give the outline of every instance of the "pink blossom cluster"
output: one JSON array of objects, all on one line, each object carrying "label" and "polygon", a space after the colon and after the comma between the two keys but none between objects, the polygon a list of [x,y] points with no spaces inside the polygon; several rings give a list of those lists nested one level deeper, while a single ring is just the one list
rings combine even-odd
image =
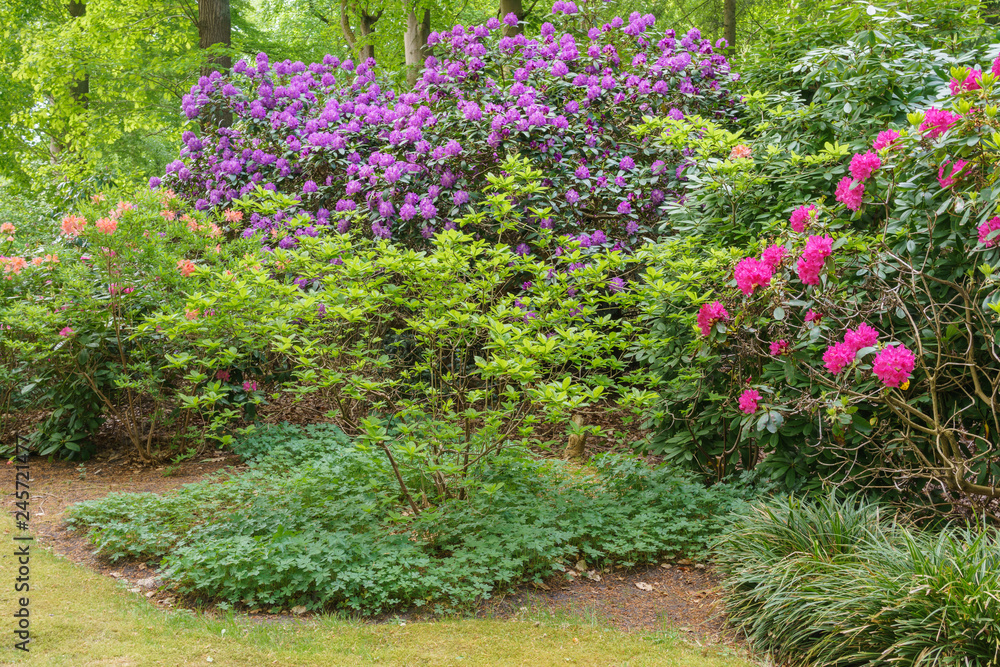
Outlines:
[{"label": "pink blossom cluster", "polygon": [[949,83],[949,88],[952,95],[957,95],[963,92],[977,90],[981,88],[979,80],[983,74],[982,70],[976,69],[971,69],[970,73],[964,80],[952,79]]},{"label": "pink blossom cluster", "polygon": [[812,235],[808,239],[802,256],[797,263],[797,269],[800,280],[807,285],[818,285],[820,273],[823,267],[825,260],[832,252],[833,238],[827,235],[821,236]]},{"label": "pink blossom cluster", "polygon": [[864,184],[859,182],[855,187],[851,187],[854,182],[853,178],[849,176],[845,176],[838,184],[835,195],[835,199],[843,204],[850,210],[856,211],[862,206],[864,191]]},{"label": "pink blossom cluster", "polygon": [[978,235],[979,243],[988,248],[996,246],[1000,239],[1000,235],[997,235],[992,238],[989,236],[994,232],[1000,230],[1000,217],[994,217],[978,227]]},{"label": "pink blossom cluster", "polygon": [[87,220],[81,216],[69,215],[63,218],[61,224],[61,229],[64,235],[71,237],[79,236],[87,225]]},{"label": "pink blossom cluster", "polygon": [[851,174],[854,179],[860,182],[867,180],[872,174],[882,166],[881,160],[876,153],[869,151],[863,154],[855,154],[852,159],[849,169]]},{"label": "pink blossom cluster", "polygon": [[888,387],[895,388],[908,381],[915,366],[915,358],[912,352],[903,345],[886,346],[875,358],[873,362],[873,373]]},{"label": "pink blossom cluster", "polygon": [[817,207],[814,205],[802,205],[792,213],[789,221],[793,230],[799,233],[803,232],[807,226],[816,216]]},{"label": "pink blossom cluster", "polygon": [[[948,158],[939,168],[938,180],[941,187],[945,189],[952,187],[955,183],[960,173],[968,163],[966,160],[957,160],[953,162]],[[948,167],[950,163],[951,169],[949,173]]]},{"label": "pink blossom cluster", "polygon": [[739,398],[739,407],[741,411],[747,414],[752,414],[756,412],[758,408],[758,402],[762,397],[756,390],[750,389],[746,389]]},{"label": "pink blossom cluster", "polygon": [[769,348],[770,354],[773,356],[782,356],[788,351],[789,347],[788,341],[784,339],[771,342]]},{"label": "pink blossom cluster", "polygon": [[843,341],[830,346],[823,355],[823,360],[828,371],[834,374],[838,374],[845,368],[854,362],[858,351],[864,348],[875,346],[879,335],[876,330],[865,323],[861,323],[856,330],[848,329]]},{"label": "pink blossom cluster", "polygon": [[772,245],[763,252],[760,259],[749,257],[742,260],[735,266],[735,278],[738,286],[745,295],[751,295],[757,286],[768,286],[775,270],[781,264],[786,252],[784,246]]},{"label": "pink blossom cluster", "polygon": [[961,117],[959,114],[955,114],[946,110],[941,110],[933,107],[925,113],[925,117],[919,129],[923,132],[926,132],[928,138],[932,139],[936,138],[950,129]]},{"label": "pink blossom cluster", "polygon": [[716,322],[728,320],[730,315],[719,301],[715,301],[710,304],[706,303],[701,306],[697,319],[698,325],[703,336],[708,336]]},{"label": "pink blossom cluster", "polygon": [[901,137],[899,133],[892,129],[882,131],[878,134],[876,139],[873,144],[873,149],[877,151],[890,146]]},{"label": "pink blossom cluster", "polygon": [[101,232],[105,234],[110,235],[116,231],[118,223],[117,219],[108,217],[98,219],[95,224],[96,228]]},{"label": "pink blossom cluster", "polygon": [[1000,55],[998,55],[996,59],[993,61],[991,71],[995,76],[1000,77]]},{"label": "pink blossom cluster", "polygon": [[751,295],[757,286],[765,286],[769,285],[773,274],[772,268],[767,264],[755,258],[749,257],[740,261],[735,268],[735,278],[738,286],[745,295]]},{"label": "pink blossom cluster", "polygon": [[823,314],[814,310],[810,309],[807,313],[804,319],[806,323],[818,324],[823,318]]}]

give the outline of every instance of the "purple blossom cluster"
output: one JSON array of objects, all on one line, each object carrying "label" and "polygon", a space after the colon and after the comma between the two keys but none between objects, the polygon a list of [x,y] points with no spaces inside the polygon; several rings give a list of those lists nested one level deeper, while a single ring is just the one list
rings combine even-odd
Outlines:
[{"label": "purple blossom cluster", "polygon": [[[297,204],[274,215],[253,214],[243,235],[259,235],[266,244],[294,247],[303,227],[344,232],[354,224],[365,234],[415,243],[449,227],[481,198],[485,173],[496,172],[507,155],[518,152],[543,173],[542,190],[517,203],[519,210],[550,208],[550,215],[525,221],[521,242],[530,245],[541,228],[574,236],[596,227],[608,240],[625,242],[661,220],[663,203],[683,197],[684,154],[657,154],[629,130],[646,116],[665,115],[678,119],[694,113],[717,118],[733,112],[730,65],[696,29],[679,37],[671,30],[653,34],[654,16],[637,14],[590,29],[582,40],[575,4],[558,2],[551,22],[544,23],[536,37],[503,35],[501,20],[431,34],[424,72],[412,91],[395,92],[378,75],[374,60],[358,63],[326,56],[321,63],[271,62],[263,52],[253,62],[239,61],[228,75],[203,76],[182,102],[189,119],[212,119],[227,111],[235,121],[204,136],[185,132],[179,159],[169,164],[161,183],[194,202],[196,209],[223,210],[258,186],[293,197]],[[473,231],[488,237],[494,232],[488,221]]]}]

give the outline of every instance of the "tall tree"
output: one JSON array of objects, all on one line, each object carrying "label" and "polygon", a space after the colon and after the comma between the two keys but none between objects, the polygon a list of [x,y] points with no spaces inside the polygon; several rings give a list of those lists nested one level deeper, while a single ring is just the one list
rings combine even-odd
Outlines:
[{"label": "tall tree", "polygon": [[737,22],[736,5],[736,0],[724,0],[723,15],[724,37],[726,41],[730,54],[735,53],[736,43]]},{"label": "tall tree", "polygon": [[[367,3],[356,1],[340,0],[340,22],[344,37],[352,51],[358,53],[360,62],[375,57],[375,45],[373,40],[374,24],[383,16],[384,8],[373,13]],[[356,34],[351,25],[353,17],[360,39]]]},{"label": "tall tree", "polygon": [[202,70],[206,76],[213,70],[227,71],[232,65],[231,57],[228,50],[232,45],[232,25],[230,5],[229,0],[198,0],[198,19],[197,24],[199,36],[199,48],[208,49],[219,44],[226,47],[226,52],[209,56],[208,60]]},{"label": "tall tree", "polygon": [[[522,0],[500,0],[499,11],[501,20],[509,14],[513,13],[518,17],[519,21],[524,20],[526,13],[523,8]],[[512,26],[504,25],[504,34],[508,36],[513,36],[521,33],[521,27],[519,23],[517,26]]]},{"label": "tall tree", "polygon": [[404,37],[405,64],[408,83],[412,86],[416,83],[424,64],[427,54],[427,41],[430,31],[431,12],[429,8],[423,8],[422,16],[418,16],[419,8],[412,5],[407,8],[407,22]]}]

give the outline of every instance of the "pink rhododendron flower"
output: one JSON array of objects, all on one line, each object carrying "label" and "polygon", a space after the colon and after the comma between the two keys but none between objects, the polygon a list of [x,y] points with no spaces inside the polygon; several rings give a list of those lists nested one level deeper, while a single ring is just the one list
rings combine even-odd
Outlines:
[{"label": "pink rhododendron flower", "polygon": [[865,323],[861,323],[855,330],[848,329],[845,335],[844,341],[855,353],[864,348],[874,346],[878,339],[879,335],[878,331]]},{"label": "pink rhododendron flower", "polygon": [[6,222],[0,225],[0,233],[5,234],[14,234],[17,228],[12,223]]},{"label": "pink rhododendron flower", "polygon": [[995,247],[1000,240],[1000,235],[989,238],[990,234],[1000,229],[1000,217],[995,217],[984,223],[978,227],[978,235],[979,243],[987,247]]},{"label": "pink rhododendron flower", "polygon": [[229,381],[230,377],[230,372],[225,370],[221,370],[216,373],[215,378],[224,381]]},{"label": "pink rhododendron flower", "polygon": [[954,114],[946,110],[941,110],[932,107],[925,113],[925,117],[919,129],[923,132],[927,132],[927,137],[933,139],[944,133],[952,127],[961,117],[959,114]]},{"label": "pink rhododendron flower", "polygon": [[750,147],[743,144],[740,144],[733,147],[730,154],[729,159],[732,160],[747,158],[751,157],[752,152]]},{"label": "pink rhododendron flower", "polygon": [[772,245],[763,251],[761,257],[761,261],[773,270],[780,266],[786,254],[786,250],[784,246],[776,245]]},{"label": "pink rhododendron flower", "polygon": [[58,335],[63,337],[67,337],[73,334],[74,330],[71,328],[67,326],[61,330],[60,331]]},{"label": "pink rhododendron flower", "polygon": [[190,219],[187,223],[187,227],[189,231],[196,232],[200,231],[201,227],[195,219]]},{"label": "pink rhododendron flower", "polygon": [[991,71],[995,76],[1000,77],[1000,56],[999,54],[992,64]]},{"label": "pink rhododendron flower", "polygon": [[844,203],[847,208],[856,212],[861,206],[863,201],[864,189],[863,183],[859,183],[855,188],[850,187],[853,181],[851,176],[845,176],[838,184],[835,197],[837,201]]},{"label": "pink rhododendron flower", "polygon": [[231,209],[229,209],[224,212],[223,217],[226,221],[231,223],[240,222],[243,218],[243,212]]},{"label": "pink rhododendron flower", "polygon": [[177,261],[177,267],[180,272],[182,276],[187,277],[196,271],[196,266],[191,260],[187,259],[183,259]]},{"label": "pink rhododendron flower", "polygon": [[243,386],[244,391],[248,392],[252,391],[256,391],[258,387],[256,381],[244,381]]},{"label": "pink rhododendron flower", "polygon": [[807,313],[805,317],[805,323],[811,323],[817,324],[823,319],[823,314],[814,310],[810,309]]},{"label": "pink rhododendron flower", "polygon": [[116,231],[118,223],[117,220],[109,218],[101,218],[96,221],[95,226],[101,232],[108,235],[112,234]]},{"label": "pink rhododendron flower", "polygon": [[776,341],[772,341],[769,348],[771,356],[780,356],[786,353],[789,347],[787,340],[783,339]]},{"label": "pink rhododendron flower", "polygon": [[823,361],[829,373],[838,374],[853,362],[857,352],[848,344],[844,342],[839,342],[829,347],[823,355]]},{"label": "pink rhododendron flower", "polygon": [[185,311],[185,318],[189,320],[194,320],[198,318],[199,314],[199,309],[190,309]]},{"label": "pink rhododendron flower", "polygon": [[863,154],[855,154],[852,159],[849,169],[851,174],[856,181],[866,181],[872,174],[872,173],[881,167],[881,161],[876,153],[870,151]]},{"label": "pink rhododendron flower", "polygon": [[697,319],[698,325],[703,336],[708,336],[716,322],[728,320],[730,315],[719,301],[715,301],[710,304],[703,304],[700,309]]},{"label": "pink rhododendron flower", "polygon": [[746,389],[739,398],[739,407],[741,411],[747,414],[754,414],[758,409],[758,401],[761,400],[761,395],[756,390],[750,389]]},{"label": "pink rhododendron flower", "polygon": [[[966,160],[956,160],[953,164],[949,158],[939,168],[938,180],[941,187],[945,189],[951,187],[956,182],[957,178],[960,173],[968,163]],[[952,164],[950,172],[948,170],[948,164]]]},{"label": "pink rhododendron flower", "polygon": [[797,261],[797,269],[800,280],[807,285],[818,285],[820,273],[823,267],[825,260],[832,252],[833,238],[827,235],[821,237],[813,235],[808,238],[802,257]]},{"label": "pink rhododendron flower", "polygon": [[161,217],[168,221],[173,221],[176,217],[176,212],[172,210],[164,210],[160,212]]},{"label": "pink rhododendron flower", "polygon": [[61,225],[61,229],[64,235],[72,237],[80,236],[88,221],[83,217],[72,215],[68,215],[62,219]]},{"label": "pink rhododendron flower", "polygon": [[956,95],[962,92],[967,91],[979,90],[981,87],[979,81],[983,74],[982,70],[976,69],[972,69],[969,74],[964,80],[960,81],[956,79],[952,79],[949,83],[949,88],[952,95]]},{"label": "pink rhododendron flower", "polygon": [[765,286],[769,285],[773,272],[772,268],[767,264],[754,258],[745,258],[738,263],[735,268],[735,278],[738,286],[745,295],[751,295],[757,286]]},{"label": "pink rhododendron flower", "polygon": [[889,146],[898,139],[900,138],[900,134],[892,129],[879,132],[876,139],[873,144],[873,149],[878,151]]},{"label": "pink rhododendron flower", "polygon": [[793,212],[789,220],[793,230],[800,233],[804,231],[806,227],[816,216],[817,207],[814,205],[807,206],[803,205]]},{"label": "pink rhododendron flower", "polygon": [[915,358],[912,352],[902,345],[885,347],[875,358],[873,364],[873,373],[888,387],[898,387],[910,378],[915,365]]}]

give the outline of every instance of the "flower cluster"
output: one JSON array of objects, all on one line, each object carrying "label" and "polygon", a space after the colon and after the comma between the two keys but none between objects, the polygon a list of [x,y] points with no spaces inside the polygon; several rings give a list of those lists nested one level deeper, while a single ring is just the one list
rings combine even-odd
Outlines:
[{"label": "flower cluster", "polygon": [[900,134],[894,130],[889,130],[880,131],[873,143],[873,150],[878,151],[890,147],[900,138]]},{"label": "flower cluster", "polygon": [[746,258],[737,263],[735,270],[735,279],[738,286],[745,295],[751,295],[756,287],[769,285],[774,272],[783,260],[786,251],[783,246],[773,245],[763,251],[761,259]]},{"label": "flower cluster", "polygon": [[717,322],[729,320],[730,315],[719,301],[713,301],[715,302],[703,304],[699,311],[697,322],[702,335],[707,337],[711,332],[713,327]]},{"label": "flower cluster", "polygon": [[963,92],[978,90],[981,88],[980,82],[983,72],[978,69],[972,69],[967,77],[963,80],[952,79],[949,83],[949,88],[952,95],[957,95]]},{"label": "flower cluster", "polygon": [[882,381],[885,386],[892,388],[898,387],[909,379],[915,366],[915,358],[912,352],[903,345],[885,346],[873,360],[873,373]]},{"label": "flower cluster", "polygon": [[[654,155],[645,142],[634,143],[628,127],[660,112],[680,120],[693,113],[717,118],[736,104],[727,87],[733,78],[728,61],[696,29],[683,36],[669,30],[654,35],[652,15],[635,14],[588,30],[584,39],[544,22],[537,37],[504,36],[500,20],[431,34],[427,42],[432,52],[414,89],[398,94],[379,79],[374,61],[357,63],[327,55],[321,63],[271,62],[265,54],[235,64],[230,74],[202,77],[182,102],[189,119],[227,110],[237,121],[208,137],[186,132],[180,156],[152,186],[171,186],[201,210],[228,210],[232,201],[262,187],[294,197],[296,205],[272,214],[251,213],[243,233],[283,247],[296,247],[303,228],[345,232],[360,219],[363,233],[418,242],[467,213],[466,205],[482,198],[479,175],[496,169],[509,153],[528,157],[544,174],[542,189],[517,202],[521,210],[550,208],[559,214],[547,221],[555,233],[577,236],[580,228],[595,228],[621,242],[661,220],[665,206],[683,195],[683,153]],[[552,21],[572,21],[572,3],[562,3]],[[544,219],[526,225],[521,242],[530,243]],[[487,235],[493,230],[485,220],[474,232]]]},{"label": "flower cluster", "polygon": [[[980,244],[988,248],[996,246],[1000,239],[1000,234],[993,233],[1000,231],[1000,217],[995,216],[978,227],[978,239]],[[991,234],[993,235],[991,239]]]},{"label": "flower cluster", "polygon": [[866,180],[877,170],[882,166],[881,160],[876,153],[870,151],[863,154],[855,154],[852,158],[849,169],[854,180],[861,182]]},{"label": "flower cluster", "polygon": [[950,129],[962,116],[946,110],[939,110],[934,106],[925,113],[924,119],[919,128],[921,132],[925,132],[928,138],[933,139],[938,137]]},{"label": "flower cluster", "polygon": [[754,414],[758,409],[758,402],[762,397],[756,390],[750,389],[746,389],[739,398],[739,407],[741,411],[747,414]]},{"label": "flower cluster", "polygon": [[814,220],[817,214],[817,207],[814,205],[802,205],[794,211],[790,217],[789,221],[793,230],[799,233],[803,232],[810,222]]},{"label": "flower cluster", "polygon": [[838,184],[835,195],[835,199],[843,204],[850,210],[857,211],[862,206],[865,187],[864,184],[859,182],[852,187],[855,181],[851,176],[845,176]]},{"label": "flower cluster", "polygon": [[949,159],[940,165],[938,176],[938,180],[941,187],[945,189],[952,187],[955,183],[959,175],[968,163],[966,160],[957,160],[953,162]]},{"label": "flower cluster", "polygon": [[823,361],[828,371],[834,374],[838,374],[845,368],[853,363],[859,350],[864,348],[875,346],[879,336],[877,331],[865,323],[861,323],[856,330],[848,329],[843,341],[830,346],[823,355]]},{"label": "flower cluster", "polygon": [[818,285],[820,275],[826,259],[832,252],[833,238],[827,235],[821,236],[811,235],[808,239],[802,255],[797,263],[798,277],[804,285]]}]

